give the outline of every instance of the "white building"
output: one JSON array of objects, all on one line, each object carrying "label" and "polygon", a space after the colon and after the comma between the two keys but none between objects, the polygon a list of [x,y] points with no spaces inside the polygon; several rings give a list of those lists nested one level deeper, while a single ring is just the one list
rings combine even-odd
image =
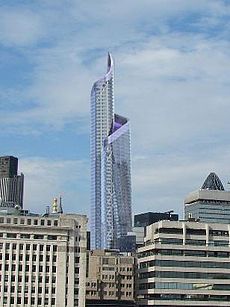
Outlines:
[{"label": "white building", "polygon": [[0,307],[38,306],[61,307],[85,306],[86,246],[87,217],[83,215],[71,214],[57,214],[44,216],[39,215],[0,215]]},{"label": "white building", "polygon": [[229,245],[230,241],[230,225],[214,223],[210,224],[186,221],[161,221],[146,227],[145,246],[138,248],[138,281],[139,279],[138,294],[139,306],[216,306],[220,307],[225,306],[230,306],[230,249]]}]

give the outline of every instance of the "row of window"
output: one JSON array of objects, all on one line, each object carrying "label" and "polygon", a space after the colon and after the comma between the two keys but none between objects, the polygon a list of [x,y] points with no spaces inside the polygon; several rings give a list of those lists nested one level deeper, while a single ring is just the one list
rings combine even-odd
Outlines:
[{"label": "row of window", "polygon": [[[32,275],[30,280],[28,275],[23,276],[19,274],[17,278],[15,275],[8,276],[10,275],[5,275],[4,278],[4,282],[8,282],[10,279],[12,283],[13,282],[17,281],[15,282],[19,283],[23,282],[28,283],[29,281],[32,282],[36,282],[37,279],[38,283],[42,283],[43,281],[47,284],[50,281],[53,283],[56,283],[56,277],[54,274],[50,280],[50,278],[49,276],[46,276]],[[1,274],[0,276],[0,282],[1,280]]]},{"label": "row of window", "polygon": [[14,218],[4,217],[0,217],[0,222],[1,224],[5,223],[10,224],[30,225],[39,226],[58,226],[58,220],[43,219],[39,219],[23,218]]},{"label": "row of window", "polygon": [[153,249],[151,250],[145,251],[138,254],[138,258],[142,258],[154,255],[160,255],[179,256],[184,256],[203,257],[211,257],[224,258],[228,258],[230,257],[230,253],[229,252],[215,251],[209,251],[193,250],[189,250],[169,249]]},{"label": "row of window", "polygon": [[[44,272],[42,271],[49,272],[56,273],[56,266],[44,266],[40,265],[38,266],[34,265],[28,266],[30,265],[24,265],[20,264],[16,266],[16,264],[12,264],[11,267],[9,264],[5,264],[3,267],[1,263],[0,264],[0,271],[4,270],[3,269],[8,272],[9,270],[14,271],[16,271],[16,267],[19,272],[25,271],[26,272],[32,271],[33,272]],[[0,276],[0,281],[1,279],[1,274]]]},{"label": "row of window", "polygon": [[225,302],[230,301],[230,296],[228,295],[215,295],[195,294],[146,294],[145,296],[144,294],[144,299],[153,300],[175,300],[198,301],[220,301]]},{"label": "row of window", "polygon": [[19,246],[19,250],[24,250],[22,249],[31,250],[31,249],[35,251],[38,249],[40,250],[38,251],[43,251],[43,250],[47,251],[51,251],[51,248],[55,253],[57,250],[57,245],[53,245],[37,244],[25,244],[19,243],[21,244],[13,243],[9,243],[8,242],[4,243],[0,243],[0,250],[3,249],[4,249],[4,244],[5,244],[5,249],[10,249],[12,246],[12,250],[16,250],[17,249],[17,245]]},{"label": "row of window", "polygon": [[[15,292],[22,293],[22,289],[23,291],[23,293],[29,293],[29,288],[26,284],[24,287],[24,289],[22,286],[18,286],[17,289],[15,286],[11,286],[9,287],[6,285],[3,287],[0,286],[0,293],[6,292],[6,293],[10,292],[13,293]],[[56,289],[57,288],[53,287],[50,289],[49,287],[45,287],[43,290],[43,287],[37,287],[37,290],[35,286],[32,286],[31,289],[30,293],[34,293],[36,292],[40,294],[44,292],[46,294],[47,294],[51,291],[52,294],[54,294],[56,293]]]},{"label": "row of window", "polygon": [[32,235],[28,234],[8,233],[0,233],[0,237],[13,238],[11,239],[17,238],[26,239],[45,240],[43,239],[52,240],[57,240],[57,235],[48,235],[36,234]]},{"label": "row of window", "polygon": [[131,272],[132,270],[132,268],[130,267],[122,267],[119,269],[120,268],[111,267],[107,266],[109,267],[102,267],[102,270],[105,271],[115,271],[119,272],[117,271],[123,272],[128,271],[126,272]]},{"label": "row of window", "polygon": [[[229,246],[229,241],[223,240],[218,240],[210,241],[202,240],[186,239],[185,241],[185,245],[205,246]],[[166,244],[175,245],[183,245],[183,241],[182,239],[170,238],[156,238],[154,241],[154,243]],[[150,242],[146,242],[147,244],[145,245],[149,245]]]},{"label": "row of window", "polygon": [[150,283],[144,283],[139,285],[139,289],[141,290],[148,289],[171,289],[190,290],[212,290],[225,291],[229,291],[230,289],[230,284],[220,284],[200,283],[188,283],[170,282],[154,283],[148,282]]},{"label": "row of window", "polygon": [[[20,254],[18,258],[18,261],[28,261],[32,260],[33,261],[37,261],[37,259],[41,262],[45,260],[46,262],[50,262],[52,260],[52,262],[56,262],[57,260],[57,256],[55,255],[54,254],[51,259],[51,256],[50,255],[42,256],[44,255],[34,254],[26,254],[24,258],[23,259],[23,254]],[[6,262],[8,260],[16,261],[16,254],[14,254],[10,255],[9,253],[5,253],[5,255],[1,253],[0,254],[0,260],[2,260],[4,256]],[[79,264],[79,261],[80,260],[76,259],[78,262]]]},{"label": "row of window", "polygon": [[[159,233],[174,234],[183,234],[183,228],[157,228],[155,231],[155,233]],[[186,234],[193,235],[206,235],[206,230],[204,229],[198,229],[190,228],[186,228]],[[214,236],[229,236],[229,232],[228,231],[220,230],[216,230],[210,229],[209,231],[209,235]]]},{"label": "row of window", "polygon": [[[128,297],[132,296],[132,292],[128,291],[124,292],[124,291],[119,292],[111,291],[103,291],[103,296],[116,296],[117,299],[120,296],[124,296]],[[86,295],[94,296],[98,296],[100,294],[101,296],[101,291],[99,294],[97,291],[93,290],[87,290],[86,293]]]},{"label": "row of window", "polygon": [[[37,300],[36,301],[35,297],[31,297],[30,301],[28,297],[24,297],[24,299],[20,297],[17,298],[4,296],[3,299],[3,304],[7,304],[8,300],[10,304],[14,304],[16,303],[21,305],[23,302],[23,300],[25,305],[30,304],[30,306],[36,305],[43,305],[42,298],[37,298]],[[45,298],[44,301],[44,305],[50,305],[55,306],[55,298],[51,298],[50,302],[49,303],[49,298]]]},{"label": "row of window", "polygon": [[149,261],[141,262],[139,266],[141,268],[140,269],[157,266],[162,267],[188,267],[207,268],[219,268],[230,269],[230,262],[224,262],[204,261],[184,261],[166,260],[151,260]]},{"label": "row of window", "polygon": [[174,278],[193,279],[220,279],[224,280],[226,279],[230,279],[230,274],[228,273],[216,273],[188,272],[183,272],[165,271],[151,271],[149,272],[140,273],[139,275],[140,279],[153,278],[153,277],[160,278]]}]

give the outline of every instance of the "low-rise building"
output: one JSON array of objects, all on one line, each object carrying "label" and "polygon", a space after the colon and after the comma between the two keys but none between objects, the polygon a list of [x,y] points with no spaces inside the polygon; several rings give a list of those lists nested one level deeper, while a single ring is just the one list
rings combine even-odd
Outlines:
[{"label": "low-rise building", "polygon": [[14,215],[10,214],[0,215],[0,306],[5,307],[33,306],[62,307],[85,306],[86,258],[86,242],[87,220],[86,216],[74,214],[33,215],[28,213],[25,215],[16,210]]},{"label": "low-rise building", "polygon": [[96,250],[89,252],[86,286],[86,307],[101,306],[121,306],[132,307],[134,306],[135,292],[134,284],[135,276],[135,258],[130,255],[124,255],[115,250]]},{"label": "low-rise building", "polygon": [[217,306],[219,307],[230,306],[230,249],[229,245],[230,241],[230,225],[213,223],[211,224],[187,221],[161,221],[146,227],[145,246],[138,248],[138,300],[139,306]]}]

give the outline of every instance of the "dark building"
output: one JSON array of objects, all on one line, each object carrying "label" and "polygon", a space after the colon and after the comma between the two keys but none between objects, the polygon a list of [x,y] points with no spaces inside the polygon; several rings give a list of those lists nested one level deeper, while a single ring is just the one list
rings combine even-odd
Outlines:
[{"label": "dark building", "polygon": [[4,157],[0,157],[0,178],[5,177],[10,178],[14,178],[12,177],[17,176],[18,166],[18,160],[16,157],[10,156],[2,156]]},{"label": "dark building", "polygon": [[122,236],[119,238],[118,239],[118,248],[120,252],[136,252],[136,235],[128,234],[124,236]]},{"label": "dark building", "polygon": [[22,173],[18,176],[18,160],[16,157],[10,156],[4,156],[0,157],[0,208],[13,208],[16,206],[23,208],[23,200],[24,180],[24,176]]},{"label": "dark building", "polygon": [[164,220],[174,221],[178,221],[178,214],[172,214],[172,211],[167,211],[169,212],[149,212],[135,215],[134,218],[134,227],[145,227],[159,221]]}]

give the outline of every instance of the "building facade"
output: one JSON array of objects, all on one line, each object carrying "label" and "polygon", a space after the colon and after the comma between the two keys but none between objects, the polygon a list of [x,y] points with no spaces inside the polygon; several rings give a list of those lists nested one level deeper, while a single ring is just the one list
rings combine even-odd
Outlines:
[{"label": "building facade", "polygon": [[230,248],[229,244],[230,240],[230,225],[213,223],[209,224],[196,222],[182,221],[160,221],[147,227],[145,242],[145,246],[138,248],[138,300],[139,306],[216,306],[221,307],[230,305]]},{"label": "building facade", "polygon": [[18,206],[23,209],[23,202],[24,180],[24,176],[22,173],[18,176],[18,160],[16,157],[10,156],[2,156],[4,157],[0,157],[0,210],[5,207],[10,208],[15,208],[13,207]]},{"label": "building facade", "polygon": [[11,215],[7,214],[5,215],[0,215],[0,306],[4,307],[37,306],[41,306],[58,307],[62,306],[71,307],[76,306],[85,307],[86,246],[86,240],[87,220],[86,216],[74,214],[46,215]]},{"label": "building facade", "polygon": [[159,221],[164,220],[178,221],[178,214],[172,214],[173,210],[166,212],[150,212],[142,213],[134,215],[134,222],[133,233],[135,234],[136,238],[136,247],[141,247],[144,243],[144,239],[146,232],[146,227],[154,223]]},{"label": "building facade", "polygon": [[214,223],[223,223],[230,224],[230,192],[224,190],[224,187],[218,176],[214,173],[210,173],[200,189],[196,191],[191,193],[185,198],[184,205],[185,219],[192,218],[201,222]]},{"label": "building facade", "polygon": [[119,306],[134,307],[135,291],[134,285],[135,277],[135,258],[130,255],[123,255],[116,251],[108,250],[95,250],[88,253],[88,265],[86,285],[86,307],[103,306]]},{"label": "building facade", "polygon": [[99,249],[103,247],[110,248],[117,248],[117,239],[122,235],[126,235],[128,231],[131,231],[132,222],[131,203],[131,182],[130,159],[130,143],[129,122],[127,118],[114,114],[114,67],[113,60],[110,54],[108,56],[108,66],[106,75],[94,83],[91,93],[91,188],[91,247],[94,249]]}]

